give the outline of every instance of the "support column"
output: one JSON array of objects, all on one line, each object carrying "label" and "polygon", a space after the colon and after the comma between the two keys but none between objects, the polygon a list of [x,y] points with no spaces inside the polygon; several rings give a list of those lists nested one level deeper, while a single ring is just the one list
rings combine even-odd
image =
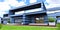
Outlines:
[{"label": "support column", "polygon": [[46,14],[44,17],[44,23],[48,23],[48,16]]},{"label": "support column", "polygon": [[26,15],[24,13],[23,18],[22,24],[24,25],[28,25],[29,24],[29,20],[28,20]]},{"label": "support column", "polygon": [[24,13],[23,18],[22,24],[25,25],[26,24],[25,19],[26,18]]},{"label": "support column", "polygon": [[25,22],[25,15],[23,15],[22,25],[23,24],[24,26]]},{"label": "support column", "polygon": [[0,19],[0,25],[1,23],[1,17]]},{"label": "support column", "polygon": [[30,18],[32,19],[31,22],[34,23],[35,23],[35,18],[34,17]]},{"label": "support column", "polygon": [[14,21],[15,21],[13,17],[10,16],[10,15],[14,15],[15,13],[15,12],[10,10],[9,12],[10,21],[10,23],[14,23]]},{"label": "support column", "polygon": [[14,23],[14,21],[15,21],[13,17],[10,18],[10,23]]}]

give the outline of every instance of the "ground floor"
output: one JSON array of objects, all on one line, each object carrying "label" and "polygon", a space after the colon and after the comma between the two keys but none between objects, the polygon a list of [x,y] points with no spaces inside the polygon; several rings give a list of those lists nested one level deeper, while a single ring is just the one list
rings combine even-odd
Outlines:
[{"label": "ground floor", "polygon": [[60,16],[56,14],[59,14],[57,13],[50,14],[44,13],[37,13],[35,14],[27,14],[29,15],[24,14],[24,15],[12,16],[9,18],[11,20],[4,20],[3,24],[4,22],[4,24],[11,23],[16,23],[20,24],[27,25],[31,23],[38,23],[36,24],[41,23],[47,23],[48,24],[49,23],[48,18],[49,16],[55,18],[57,24],[58,23],[60,22]]},{"label": "ground floor", "polygon": [[10,22],[13,23],[18,23],[22,24],[27,25],[30,23],[48,23],[48,21],[47,14],[45,13],[38,13],[36,14],[24,15],[11,17],[11,18]]}]

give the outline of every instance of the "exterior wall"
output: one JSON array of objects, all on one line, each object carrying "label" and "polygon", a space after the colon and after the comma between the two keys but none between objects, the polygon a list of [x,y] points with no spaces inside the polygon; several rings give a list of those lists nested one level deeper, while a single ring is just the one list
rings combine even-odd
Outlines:
[{"label": "exterior wall", "polygon": [[56,18],[56,14],[54,13],[50,13],[52,14],[47,14],[49,18],[50,16]]},{"label": "exterior wall", "polygon": [[15,21],[13,17],[10,17],[10,23],[14,23]]},{"label": "exterior wall", "polygon": [[1,17],[0,19],[0,24],[1,22]]},{"label": "exterior wall", "polygon": [[60,12],[56,12],[56,16],[60,16]]},{"label": "exterior wall", "polygon": [[10,21],[10,18],[8,17],[3,17],[3,24],[5,24],[9,23],[8,20]]},{"label": "exterior wall", "polygon": [[10,15],[14,15],[14,12],[10,11],[9,12],[10,22],[10,23],[14,23],[14,18],[10,16]]},{"label": "exterior wall", "polygon": [[10,19],[8,16],[8,14],[4,14],[3,17],[3,24],[7,24],[9,19]]},{"label": "exterior wall", "polygon": [[3,18],[0,17],[0,24],[3,24]]},{"label": "exterior wall", "polygon": [[8,22],[9,21],[5,20],[4,19],[3,24],[7,24]]},{"label": "exterior wall", "polygon": [[9,11],[9,15],[14,15],[15,14],[14,11]]}]

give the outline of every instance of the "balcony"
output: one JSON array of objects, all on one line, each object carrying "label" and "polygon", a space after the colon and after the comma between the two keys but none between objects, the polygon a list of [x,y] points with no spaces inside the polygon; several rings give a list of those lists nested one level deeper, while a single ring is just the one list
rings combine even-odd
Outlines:
[{"label": "balcony", "polygon": [[21,7],[14,9],[13,9],[9,11],[13,12],[23,11],[31,9],[41,8],[41,3],[35,3],[37,4],[27,5],[23,7]]}]

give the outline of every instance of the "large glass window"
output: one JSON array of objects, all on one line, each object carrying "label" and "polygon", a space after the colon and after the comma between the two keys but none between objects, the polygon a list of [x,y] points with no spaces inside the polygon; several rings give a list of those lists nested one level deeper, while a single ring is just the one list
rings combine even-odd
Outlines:
[{"label": "large glass window", "polygon": [[38,11],[42,11],[44,9],[40,8],[35,9],[27,10],[26,9],[25,13],[35,12]]},{"label": "large glass window", "polygon": [[36,18],[36,23],[43,23],[44,21],[44,17],[38,17],[40,18]]},{"label": "large glass window", "polygon": [[19,15],[20,13],[20,15],[24,14],[24,11],[18,11],[20,12],[15,12],[15,15]]},{"label": "large glass window", "polygon": [[21,23],[23,19],[18,17],[15,18],[15,23],[17,23],[21,24]]}]

